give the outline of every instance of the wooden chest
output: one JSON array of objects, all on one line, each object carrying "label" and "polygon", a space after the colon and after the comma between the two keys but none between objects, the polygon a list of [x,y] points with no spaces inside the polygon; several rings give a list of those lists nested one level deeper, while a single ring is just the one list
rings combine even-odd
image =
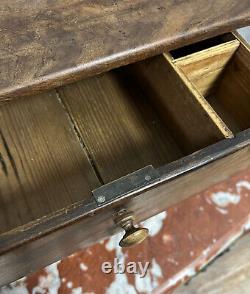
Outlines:
[{"label": "wooden chest", "polygon": [[28,273],[70,254],[79,249],[114,233],[119,229],[114,220],[120,213],[132,212],[137,222],[149,217],[250,166],[250,46],[236,34],[229,32],[250,23],[250,0],[235,1],[227,0],[150,1],[146,0],[126,1],[62,1],[49,4],[45,1],[12,1],[2,0],[0,6],[0,135],[0,285],[10,282]]}]

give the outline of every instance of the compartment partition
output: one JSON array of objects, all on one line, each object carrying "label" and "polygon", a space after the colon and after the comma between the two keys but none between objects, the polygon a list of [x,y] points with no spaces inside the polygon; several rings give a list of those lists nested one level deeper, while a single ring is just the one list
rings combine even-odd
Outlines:
[{"label": "compartment partition", "polygon": [[[178,66],[184,73],[188,78],[190,82],[194,84],[203,96],[207,96],[212,92],[216,85],[224,70],[226,65],[232,57],[238,48],[240,44],[239,40],[234,39],[224,43],[218,44],[214,46],[194,52],[191,54],[185,55],[177,59],[175,59],[174,64]],[[215,44],[211,40],[210,42],[206,41],[210,44]],[[217,40],[223,42],[225,38]],[[183,51],[190,51],[187,49]]]},{"label": "compartment partition", "polygon": [[250,128],[250,55],[249,46],[242,43],[229,62],[224,69],[224,73],[213,92],[207,97],[209,102],[219,114],[230,128],[236,133],[243,130]]},{"label": "compartment partition", "polygon": [[[199,94],[203,95],[217,113],[234,134],[244,130],[250,128],[250,55],[249,46],[242,38],[237,35],[231,34],[226,34],[227,38],[220,38],[220,43],[202,50],[185,55],[190,49],[185,48],[182,55],[180,49],[176,52],[172,52],[172,62],[183,74],[183,82],[188,81],[198,90]],[[211,40],[209,44],[214,44]]]},{"label": "compartment partition", "polygon": [[178,75],[163,55],[142,62],[105,73],[58,89],[58,93],[78,131],[80,136],[90,155],[104,183],[109,182],[143,167],[151,164],[156,168],[175,160],[225,138],[225,129],[218,126]]},{"label": "compartment partition", "polygon": [[151,102],[158,111],[163,121],[171,131],[175,139],[182,148],[184,154],[189,154],[222,139],[233,136],[231,132],[216,114],[207,102],[197,91],[190,82],[183,78],[182,72],[172,63],[168,55],[162,55],[131,65],[130,74],[132,74],[147,94]]}]

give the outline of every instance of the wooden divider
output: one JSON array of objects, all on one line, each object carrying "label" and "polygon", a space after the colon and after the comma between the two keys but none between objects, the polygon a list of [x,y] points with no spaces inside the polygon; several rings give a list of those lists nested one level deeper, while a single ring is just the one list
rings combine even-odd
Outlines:
[{"label": "wooden divider", "polygon": [[164,54],[136,64],[131,66],[131,74],[135,75],[137,80],[149,95],[152,103],[158,110],[163,120],[170,130],[178,143],[183,149],[186,154],[192,152],[216,142],[216,141],[233,136],[231,132],[217,115],[211,107],[193,85],[174,64],[168,54]]},{"label": "wooden divider", "polygon": [[221,44],[177,58],[172,58],[172,62],[183,74],[183,80],[188,80],[198,91],[202,95],[203,95],[218,115],[225,123],[231,131],[235,134],[250,127],[250,54],[249,45],[242,38],[237,35],[231,34],[226,34],[231,36],[231,40],[226,40],[223,44],[223,38]]}]

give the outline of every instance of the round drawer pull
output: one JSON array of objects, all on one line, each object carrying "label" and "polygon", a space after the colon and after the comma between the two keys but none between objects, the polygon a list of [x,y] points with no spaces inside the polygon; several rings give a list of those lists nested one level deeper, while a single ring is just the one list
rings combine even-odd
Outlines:
[{"label": "round drawer pull", "polygon": [[134,221],[134,216],[133,212],[131,212],[124,210],[120,210],[122,211],[118,212],[113,221],[117,224],[115,225],[122,227],[125,231],[125,233],[119,244],[122,247],[129,247],[140,243],[146,239],[148,235],[148,229],[144,228],[139,228],[135,227],[133,223]]}]

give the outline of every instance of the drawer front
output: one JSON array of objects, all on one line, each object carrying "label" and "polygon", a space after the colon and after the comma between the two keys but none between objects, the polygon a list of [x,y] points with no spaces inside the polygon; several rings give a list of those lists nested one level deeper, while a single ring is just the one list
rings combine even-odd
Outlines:
[{"label": "drawer front", "polygon": [[[134,212],[136,217],[136,221],[139,222],[181,201],[194,194],[206,189],[210,186],[220,182],[239,172],[250,168],[250,153],[249,140],[248,146],[242,147],[246,144],[239,141],[235,144],[244,148],[240,150],[192,171],[187,172],[182,175],[176,176],[177,168],[167,168],[161,172],[167,177],[161,184],[145,191],[136,197],[126,197],[115,204],[107,206],[105,209],[96,210],[94,205],[84,203],[80,204],[76,207],[69,209],[51,217],[37,222],[23,230],[11,232],[1,240],[1,247],[10,248],[10,250],[2,253],[0,256],[0,267],[6,269],[1,273],[0,282],[0,286],[17,279],[26,274],[36,270],[69,255],[78,250],[117,232],[117,228],[114,224],[113,220],[114,212],[117,208],[121,207]],[[216,160],[216,151],[211,152],[205,157],[201,154],[202,160],[210,160],[212,155]],[[190,158],[191,161],[186,163],[190,166],[196,167],[197,162]],[[59,223],[63,223],[71,221],[71,223],[63,227],[56,229]],[[49,234],[37,238],[41,232],[48,230]],[[16,243],[21,243],[21,246],[14,246]],[[184,166],[179,166],[180,171]]]},{"label": "drawer front", "polygon": [[50,92],[5,103],[0,108],[0,267],[7,269],[0,278],[0,285],[10,282],[31,271],[55,261],[79,249],[116,232],[119,228],[114,222],[114,215],[121,209],[133,212],[137,221],[141,221],[234,174],[250,167],[250,58],[248,45],[233,34],[227,34],[208,42],[197,44],[158,56],[56,89]]}]

